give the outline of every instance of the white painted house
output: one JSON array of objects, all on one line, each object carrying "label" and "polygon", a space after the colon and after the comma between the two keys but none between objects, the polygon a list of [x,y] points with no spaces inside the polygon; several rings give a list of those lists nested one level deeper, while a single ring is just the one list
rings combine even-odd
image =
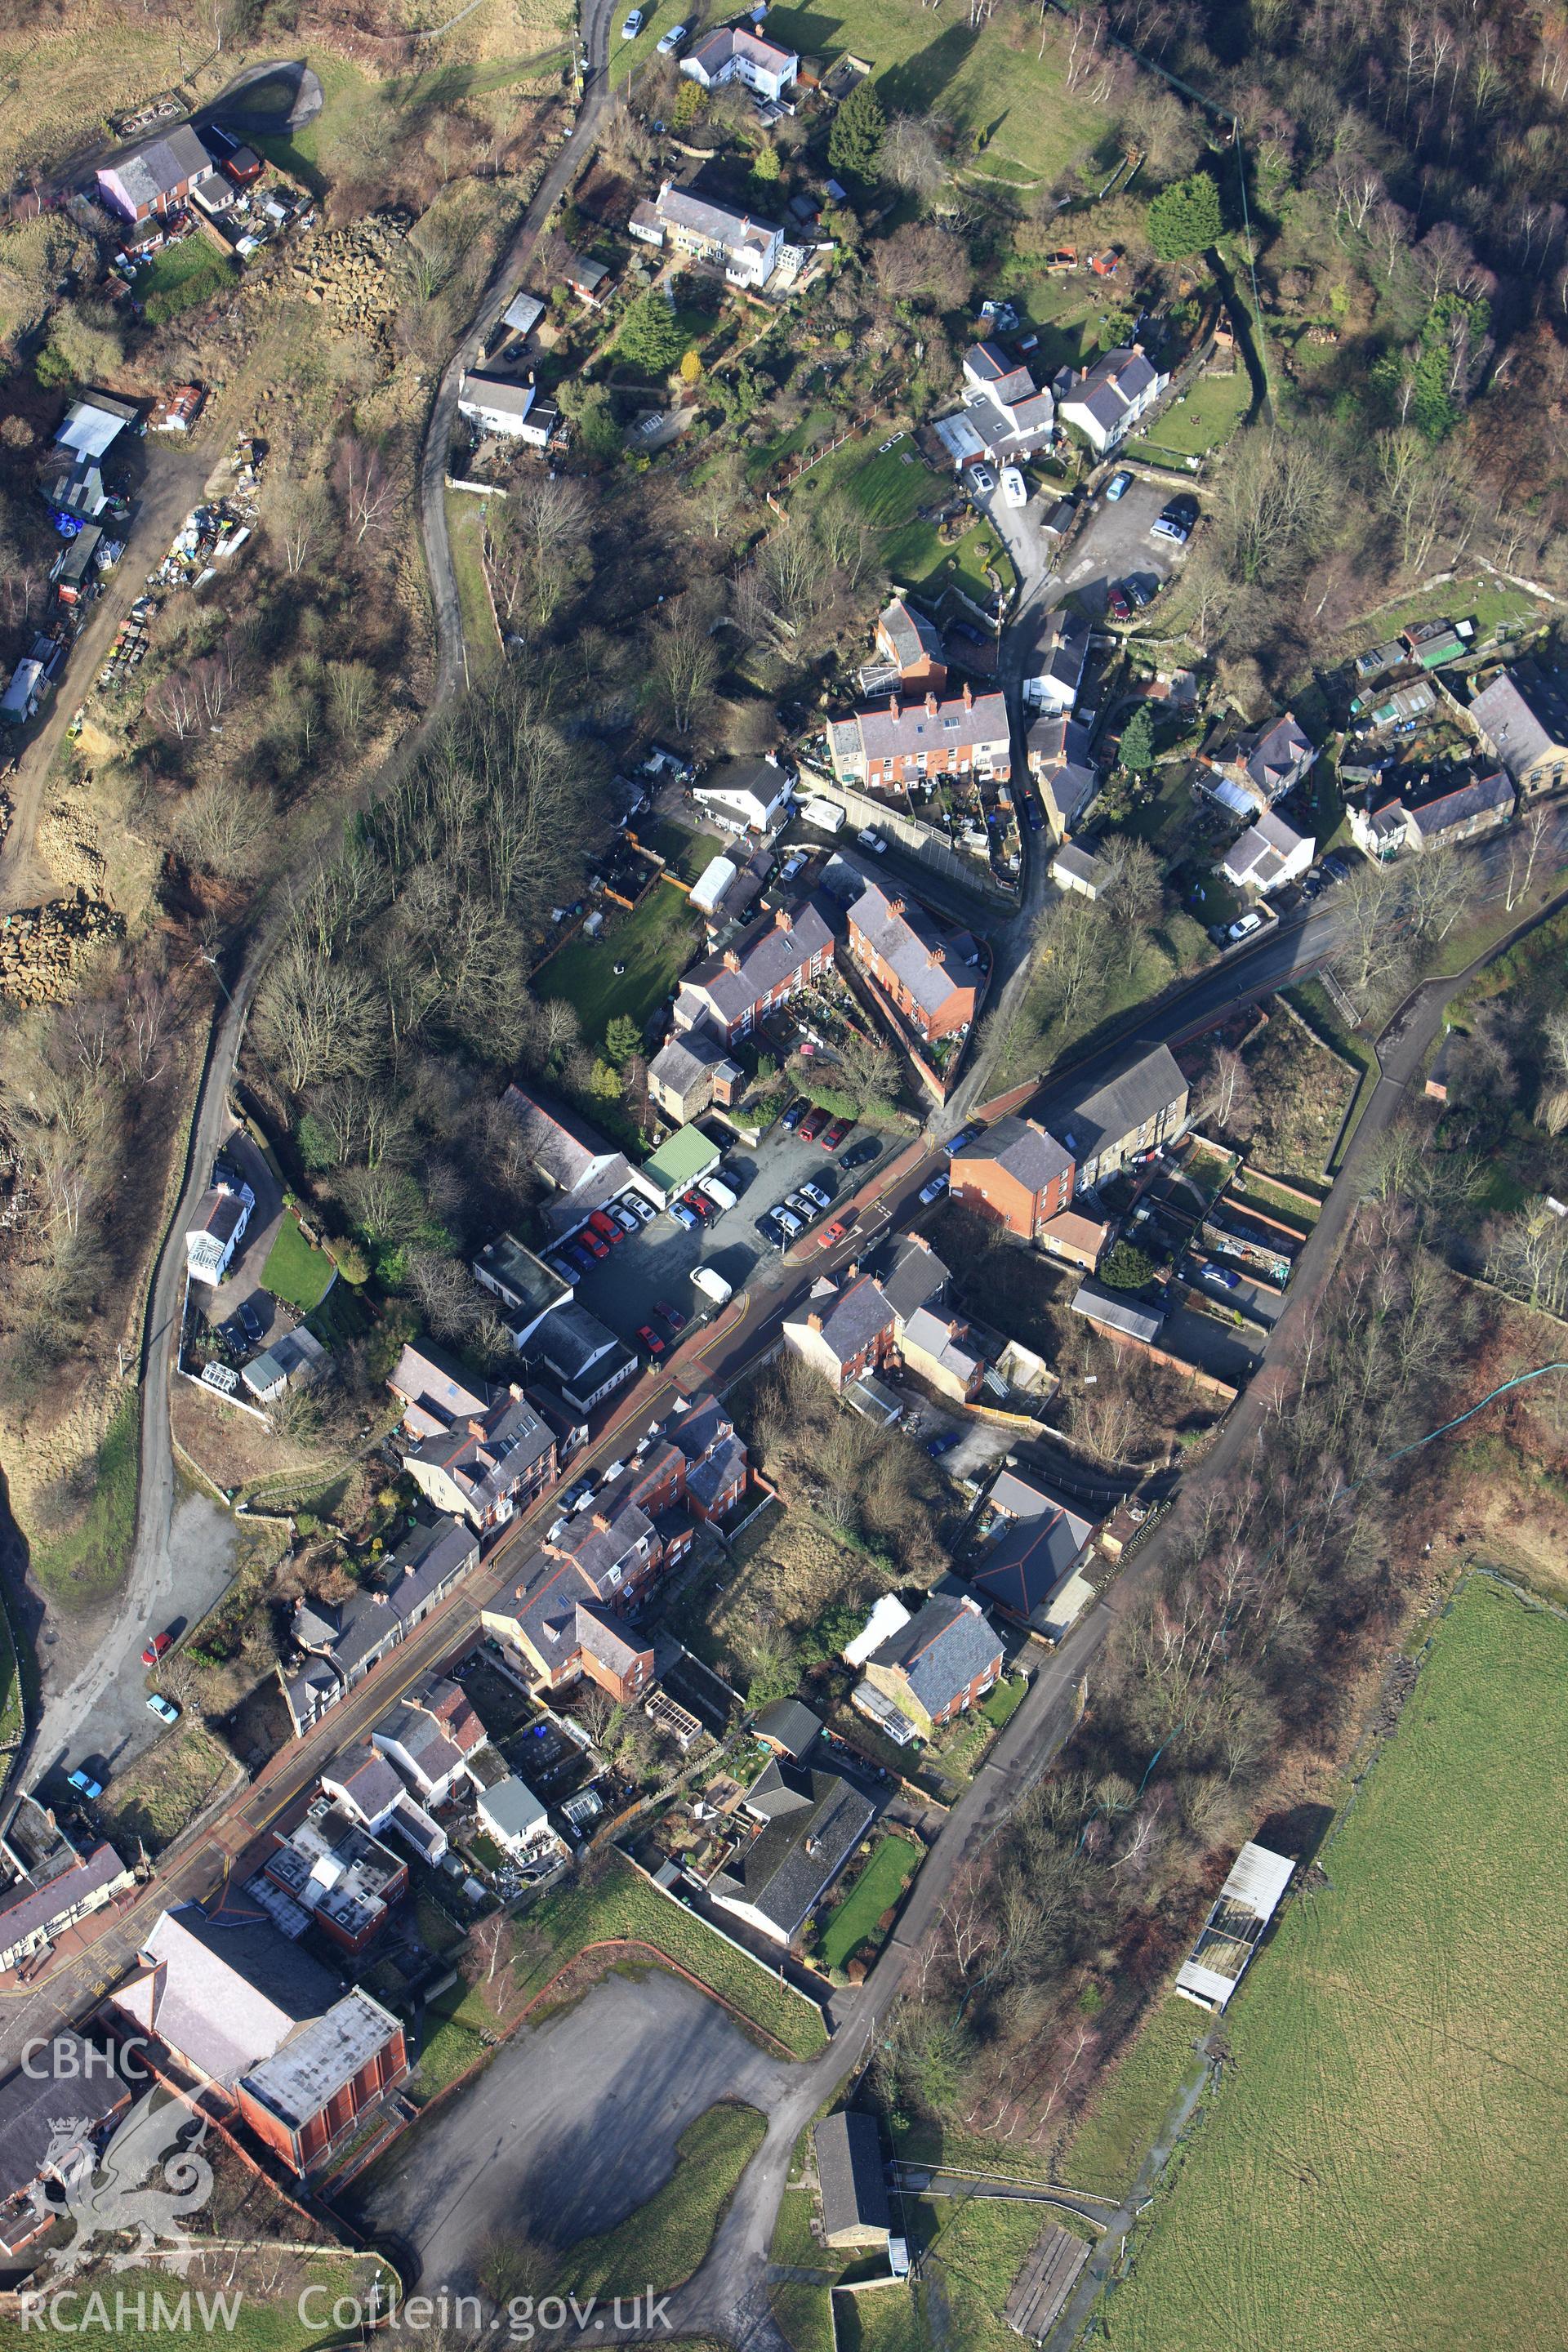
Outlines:
[{"label": "white painted house", "polygon": [[799,57],[743,26],[724,26],[706,36],[681,62],[679,72],[707,90],[738,79],[764,100],[775,102],[795,83]]},{"label": "white painted house", "polygon": [[789,780],[775,761],[766,759],[725,761],[709,769],[692,789],[692,801],[728,832],[768,834],[787,812],[793,795]]},{"label": "white painted house", "polygon": [[1085,373],[1064,368],[1056,382],[1057,413],[1062,423],[1079,428],[1098,455],[1116,447],[1156,403],[1169,383],[1169,376],[1157,369],[1138,345],[1108,352]]},{"label": "white painted house", "polygon": [[519,440],[542,449],[547,447],[560,427],[560,411],[553,404],[542,400],[533,383],[468,371],[462,379],[458,413],[485,432]]},{"label": "white painted house", "polygon": [[785,250],[785,233],[782,226],[666,180],[655,200],[640,199],[630,215],[627,231],[636,239],[661,249],[668,247],[721,268],[728,283],[744,289],[763,288],[777,268]]},{"label": "white painted house", "polygon": [[211,1284],[220,1283],[227,1273],[237,1249],[246,1231],[256,1199],[249,1185],[242,1181],[236,1185],[216,1185],[204,1198],[195,1221],[185,1235],[188,1271],[192,1279]]},{"label": "white painted house", "polygon": [[1300,835],[1272,810],[1264,812],[1234,843],[1225,856],[1221,869],[1226,879],[1237,888],[1249,887],[1265,897],[1294,881],[1310,869],[1316,850],[1312,837]]}]

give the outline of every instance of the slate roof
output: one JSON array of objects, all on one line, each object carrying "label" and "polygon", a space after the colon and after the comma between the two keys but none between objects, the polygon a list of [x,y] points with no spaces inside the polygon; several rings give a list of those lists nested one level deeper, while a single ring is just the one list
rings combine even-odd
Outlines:
[{"label": "slate roof", "polygon": [[714,244],[729,254],[763,254],[783,233],[779,225],[743,214],[731,205],[705,197],[694,189],[676,187],[667,184],[660,191],[656,208],[660,219]]},{"label": "slate roof", "polygon": [[698,1029],[673,1035],[649,1065],[649,1080],[670,1089],[683,1099],[706,1073],[722,1066],[733,1068],[717,1042]]},{"label": "slate roof", "polygon": [[21,1877],[0,1893],[0,1950],[13,1948],[33,1935],[49,1931],[89,1896],[110,1887],[125,1874],[125,1865],[111,1844],[100,1843],[84,1856],[73,1855],[68,1865],[39,1885]]},{"label": "slate roof", "polygon": [[478,1810],[503,1836],[526,1840],[547,1822],[547,1809],[525,1782],[510,1774],[479,1794]]},{"label": "slate roof", "polygon": [[1277,879],[1289,859],[1302,847],[1307,837],[1300,835],[1269,809],[1241,835],[1226,853],[1223,862],[1226,875],[1234,881],[1249,881],[1260,889],[1266,889]]},{"label": "slate roof", "polygon": [[1058,607],[1050,614],[1039,653],[1035,661],[1034,675],[1047,677],[1076,698],[1081,680],[1089,649],[1089,625],[1087,619]]},{"label": "slate roof", "polygon": [[833,932],[816,908],[808,902],[788,917],[782,916],[735,949],[741,969],[731,971],[721,953],[705,960],[687,973],[681,992],[697,992],[710,1001],[726,1025],[741,1019],[766,995],[793,978],[817,952],[832,949]]},{"label": "slate roof", "polygon": [[587,1309],[569,1301],[552,1310],[531,1337],[530,1349],[564,1387],[591,1379],[596,1386],[611,1377],[618,1364],[631,1354],[622,1342]]},{"label": "slate roof", "polygon": [[822,1730],[822,1719],[800,1699],[795,1697],[775,1700],[760,1712],[751,1727],[755,1736],[774,1745],[797,1760],[807,1750]]},{"label": "slate roof", "polygon": [[552,1433],[524,1398],[507,1393],[471,1424],[466,1421],[428,1437],[409,1454],[407,1460],[426,1468],[444,1470],[462,1493],[470,1509],[481,1515],[525,1479],[535,1465],[548,1454],[554,1443]]},{"label": "slate roof", "polygon": [[903,1332],[906,1342],[933,1360],[962,1381],[968,1382],[986,1360],[974,1344],[969,1327],[960,1319],[922,1307],[908,1319]]},{"label": "slate roof", "polygon": [[1067,400],[1084,406],[1106,432],[1114,429],[1131,407],[1157,379],[1157,372],[1144,354],[1123,346],[1106,353],[1071,386],[1065,396]]},{"label": "slate roof", "polygon": [[737,53],[774,72],[788,65],[794,53],[784,49],[741,26],[726,26],[713,31],[689,53],[686,63],[699,63],[710,78],[721,69]]},{"label": "slate roof", "polygon": [[700,1460],[732,1433],[733,1425],[723,1407],[712,1394],[701,1393],[692,1397],[688,1412],[672,1417],[666,1431],[669,1440],[691,1464]]},{"label": "slate roof", "polygon": [[965,1570],[970,1582],[983,1597],[1023,1621],[1048,1601],[1075,1564],[1093,1529],[1093,1524],[1041,1486],[1017,1473],[1004,1470],[986,1498],[994,1510],[1007,1515],[1007,1522],[989,1541],[978,1564]]},{"label": "slate roof", "polygon": [[907,1624],[894,1633],[871,1654],[868,1664],[901,1671],[910,1691],[933,1719],[981,1674],[999,1662],[1003,1645],[982,1612],[954,1595],[931,1595]]},{"label": "slate roof", "polygon": [[1486,814],[1510,814],[1515,801],[1514,788],[1506,773],[1500,770],[1472,779],[1455,790],[1406,809],[1406,821],[1425,840]]},{"label": "slate roof", "polygon": [[967,373],[988,387],[997,384],[1015,370],[1015,363],[996,342],[986,341],[972,346],[964,352],[963,364]]},{"label": "slate roof", "polygon": [[899,1320],[905,1324],[914,1313],[938,1297],[951,1277],[949,1269],[921,1235],[897,1235],[889,1245],[876,1278],[880,1290]]},{"label": "slate roof", "polygon": [[517,1119],[531,1165],[546,1181],[562,1192],[572,1192],[591,1174],[596,1162],[616,1157],[614,1146],[566,1108],[528,1091],[513,1082],[502,1097],[503,1106]]},{"label": "slate roof", "polygon": [[1311,764],[1317,748],[1288,711],[1239,740],[1237,749],[1250,781],[1269,799],[1277,797]]},{"label": "slate roof", "polygon": [[405,1785],[395,1769],[383,1754],[365,1742],[360,1749],[344,1751],[325,1769],[322,1776],[340,1789],[357,1814],[371,1822],[384,1813],[404,1794]]},{"label": "slate roof", "polygon": [[1085,1097],[1059,1096],[1040,1115],[1079,1161],[1086,1161],[1134,1131],[1186,1092],[1186,1082],[1170,1049],[1162,1044],[1131,1063]]},{"label": "slate roof", "polygon": [[463,1370],[456,1360],[426,1340],[405,1342],[388,1383],[395,1394],[405,1401],[404,1419],[412,1434],[427,1436],[469,1416],[487,1412],[494,1394],[489,1384]]},{"label": "slate roof", "polygon": [[825,2237],[829,2242],[844,2231],[890,2231],[891,2218],[879,2126],[872,2115],[843,2109],[819,2120],[813,2128]]},{"label": "slate roof", "polygon": [[212,165],[205,147],[190,124],[184,123],[143,142],[125,156],[100,167],[111,173],[132,203],[139,206],[153,205],[186,181],[193,181],[210,172]]},{"label": "slate roof", "polygon": [[226,1189],[215,1188],[205,1195],[188,1233],[210,1233],[222,1245],[238,1231],[248,1213],[249,1204],[241,1194]]},{"label": "slate roof", "polygon": [[894,1328],[893,1309],[874,1278],[865,1275],[840,1290],[826,1279],[812,1286],[805,1307],[788,1318],[785,1328],[805,1327],[808,1309],[822,1317],[820,1338],[842,1367],[855,1360],[879,1334]]},{"label": "slate roof", "polygon": [[1069,844],[1062,846],[1054,856],[1050,870],[1052,878],[1060,882],[1064,875],[1071,881],[1086,884],[1096,890],[1110,879],[1110,869],[1101,858],[1082,848]]},{"label": "slate roof", "polygon": [[531,383],[479,371],[468,371],[463,376],[459,397],[459,407],[470,405],[502,415],[515,416],[519,421],[526,420],[536,398],[536,387]]},{"label": "slate roof", "polygon": [[463,1752],[447,1735],[441,1724],[420,1708],[400,1701],[375,1727],[371,1737],[396,1744],[405,1752],[417,1774],[433,1786],[449,1778],[460,1769],[464,1761]]},{"label": "slate roof", "polygon": [[105,2066],[103,2053],[93,2050],[89,2073],[89,2046],[78,2034],[63,2030],[30,2054],[30,2063],[0,2083],[0,2205],[26,2192],[37,2180],[55,2136],[55,2121],[62,2107],[62,2083],[69,2083],[68,2112],[81,2127],[78,2145],[86,2145],[98,2127],[130,2101],[131,2090],[118,2073]]},{"label": "slate roof", "polygon": [[934,697],[886,708],[863,709],[830,727],[841,754],[858,749],[868,761],[881,761],[934,751],[973,751],[979,744],[1007,746],[1009,733],[1005,698],[999,691],[964,698],[960,696],[942,700]]},{"label": "slate roof", "polygon": [[487,1244],[474,1262],[475,1273],[489,1278],[512,1307],[538,1314],[567,1300],[571,1286],[508,1232]]},{"label": "slate roof", "polygon": [[900,668],[907,671],[927,662],[942,663],[944,659],[943,640],[934,624],[900,596],[894,596],[879,616],[879,631],[887,641]]},{"label": "slate roof", "polygon": [[970,934],[947,932],[918,902],[888,895],[874,882],[868,882],[862,894],[848,910],[849,922],[880,960],[894,971],[917,1006],[931,1015],[942,1011],[956,990],[973,990],[976,981],[963,959],[975,945]]},{"label": "slate roof", "polygon": [[1029,727],[1026,747],[1028,762],[1048,792],[1064,830],[1070,830],[1098,789],[1099,774],[1091,756],[1089,730],[1071,716],[1058,713],[1040,717]]},{"label": "slate roof", "polygon": [[389,1620],[406,1622],[478,1557],[478,1541],[470,1527],[455,1517],[447,1516],[417,1527],[383,1568],[377,1587],[362,1589],[344,1605],[341,1626],[327,1646],[327,1654],[344,1676],[350,1678],[363,1661],[387,1645]]},{"label": "slate roof", "polygon": [[300,1947],[282,1936],[263,1915],[222,1912],[210,1916],[195,1903],[163,1913],[148,1937],[142,1956],[158,1969],[152,1991],[151,2027],[173,2053],[226,2088],[280,2046],[299,2025],[326,2013],[341,1995],[341,1982]]},{"label": "slate roof", "polygon": [[710,1455],[692,1467],[686,1475],[687,1492],[702,1509],[712,1512],[721,1497],[739,1480],[743,1487],[748,1464],[747,1451],[740,1438],[732,1436],[725,1440]]},{"label": "slate roof", "polygon": [[774,1758],[746,1793],[746,1807],[764,1817],[764,1825],[747,1849],[713,1878],[713,1890],[748,1903],[788,1938],[793,1937],[821,1894],[831,1882],[876,1818],[876,1804],[837,1774],[786,1764]]},{"label": "slate roof", "polygon": [[953,1155],[952,1166],[956,1174],[969,1165],[997,1163],[1030,1192],[1038,1196],[1046,1191],[1053,1179],[1068,1174],[1074,1163],[1072,1156],[1053,1135],[1035,1121],[1015,1116],[1004,1117]]},{"label": "slate roof", "polygon": [[1163,1311],[1142,1305],[1124,1294],[1120,1294],[1089,1283],[1083,1285],[1071,1301],[1071,1310],[1134,1339],[1150,1344],[1157,1335],[1164,1320]]},{"label": "slate roof", "polygon": [[1561,672],[1543,670],[1535,661],[1521,661],[1491,681],[1470,703],[1470,714],[1515,781],[1545,753],[1568,742],[1568,678]]}]

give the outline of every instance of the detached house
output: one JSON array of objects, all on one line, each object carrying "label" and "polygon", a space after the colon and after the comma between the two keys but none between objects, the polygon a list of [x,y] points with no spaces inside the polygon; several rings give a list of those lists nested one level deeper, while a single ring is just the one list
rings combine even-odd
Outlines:
[{"label": "detached house", "polygon": [[1233,844],[1221,861],[1222,875],[1237,888],[1249,888],[1265,897],[1288,885],[1308,872],[1316,851],[1313,837],[1298,834],[1271,810],[1267,810]]},{"label": "detached house", "polygon": [[544,450],[559,436],[562,414],[555,404],[541,398],[531,377],[526,382],[502,375],[472,371],[463,374],[458,405],[459,414],[486,433]]},{"label": "detached house", "polygon": [[799,57],[747,26],[736,25],[721,28],[706,36],[680,63],[679,72],[707,90],[738,79],[765,100],[777,102],[795,82],[799,66]]},{"label": "detached house", "polygon": [[[776,270],[785,247],[784,228],[666,180],[655,200],[640,199],[627,223],[631,236],[658,248],[669,247],[694,259],[721,268],[728,283],[744,289],[763,288]],[[692,58],[683,61],[682,72],[690,72]]]},{"label": "detached house", "polygon": [[952,1156],[950,1166],[950,1198],[972,1213],[1001,1225],[1020,1240],[1033,1243],[1072,1198],[1076,1174],[1072,1155],[1037,1119],[1009,1115],[997,1121]]},{"label": "detached house", "polygon": [[966,683],[960,696],[942,701],[931,692],[920,702],[901,703],[892,696],[885,708],[865,709],[828,724],[828,744],[834,772],[838,780],[881,791],[946,773],[1005,782],[1011,775],[1010,733],[1005,696],[997,691],[976,696]]},{"label": "detached house", "polygon": [[842,1286],[836,1278],[825,1276],[813,1284],[804,1307],[784,1318],[784,1340],[794,1351],[822,1372],[837,1392],[867,1374],[881,1370],[896,1352],[897,1319],[893,1307],[877,1282],[868,1276],[846,1276]]},{"label": "detached house", "polygon": [[255,1195],[248,1183],[225,1181],[215,1186],[205,1197],[197,1213],[196,1220],[185,1235],[188,1271],[192,1279],[209,1284],[219,1284],[226,1276],[255,1205]]},{"label": "detached house", "polygon": [[809,902],[792,913],[781,910],[771,924],[743,938],[738,945],[695,965],[684,977],[674,1003],[674,1020],[677,1034],[705,1030],[728,1048],[747,1036],[768,1012],[782,1005],[826,971],[833,960],[834,941],[831,928]]},{"label": "detached house", "polygon": [[[932,1594],[912,1619],[888,1636],[865,1660],[862,1683],[852,1693],[852,1704],[905,1742],[913,1738],[928,1738],[934,1729],[965,1711],[994,1685],[1002,1673],[1004,1647],[976,1601],[957,1595]],[[901,1720],[897,1726],[889,1723],[889,1713]]]},{"label": "detached house", "polygon": [[109,210],[123,220],[135,223],[170,212],[183,203],[198,182],[214,175],[211,159],[199,137],[188,122],[146,140],[96,173],[97,192]]},{"label": "detached house", "polygon": [[692,1029],[672,1037],[648,1065],[647,1084],[650,1099],[679,1126],[691,1121],[715,1104],[727,1108],[745,1085],[744,1071],[701,1029]]},{"label": "detached house", "polygon": [[851,956],[923,1041],[931,1045],[972,1024],[979,997],[974,968],[979,953],[971,935],[947,933],[923,908],[896,893],[886,893],[870,882],[848,910],[847,943]]},{"label": "detached house", "polygon": [[1521,798],[1559,788],[1568,774],[1568,673],[1545,669],[1533,660],[1523,660],[1500,674],[1471,702],[1468,714],[1489,751],[1502,763]]},{"label": "detached house", "polygon": [[1102,456],[1120,445],[1135,425],[1152,408],[1169,384],[1169,376],[1160,372],[1138,344],[1110,351],[1084,373],[1064,368],[1056,380],[1057,412],[1062,423],[1079,429],[1097,455]]},{"label": "detached house", "polygon": [[520,1351],[547,1315],[571,1298],[571,1287],[557,1273],[508,1233],[487,1244],[470,1266],[477,1282],[499,1302],[512,1346]]},{"label": "detached house", "polygon": [[[963,363],[966,404],[963,423],[978,445],[978,452],[996,462],[1013,462],[1050,441],[1058,406],[1051,392],[1037,387],[1027,366],[1014,361],[994,342],[987,341],[966,351]],[[942,436],[952,446],[952,436]]]},{"label": "detached house", "polygon": [[1308,774],[1317,756],[1317,748],[1289,711],[1261,727],[1239,736],[1228,751],[1218,755],[1208,772],[1201,764],[1195,776],[1200,787],[1237,815],[1250,817],[1257,812],[1270,808]]},{"label": "detached house", "polygon": [[1089,1548],[1095,1523],[1031,1476],[1004,1469],[986,1497],[993,1527],[978,1562],[965,1572],[982,1599],[1022,1623],[1035,1621],[1070,1578]]},{"label": "detached house", "polygon": [[740,835],[749,833],[766,834],[787,816],[792,798],[792,783],[775,759],[765,758],[724,760],[709,768],[691,788],[692,801],[726,830]]},{"label": "detached house", "polygon": [[774,1757],[746,1791],[740,1809],[754,1827],[750,1842],[714,1875],[708,1889],[711,1900],[780,1945],[789,1945],[877,1819],[877,1804],[838,1774],[792,1763]]},{"label": "detached house", "polygon": [[1028,769],[1038,788],[1047,820],[1055,838],[1059,842],[1085,823],[1100,790],[1100,774],[1091,756],[1089,730],[1068,716],[1057,711],[1036,719],[1028,730],[1026,746]]},{"label": "detached house", "polygon": [[639,1362],[634,1352],[588,1310],[572,1301],[552,1311],[538,1327],[530,1340],[530,1362],[546,1371],[567,1402],[584,1415],[636,1374]]},{"label": "detached house", "polygon": [[489,1399],[483,1410],[428,1436],[404,1456],[404,1466],[422,1494],[439,1509],[465,1517],[480,1533],[501,1526],[521,1511],[525,1511],[556,1475],[556,1439],[516,1384]]}]

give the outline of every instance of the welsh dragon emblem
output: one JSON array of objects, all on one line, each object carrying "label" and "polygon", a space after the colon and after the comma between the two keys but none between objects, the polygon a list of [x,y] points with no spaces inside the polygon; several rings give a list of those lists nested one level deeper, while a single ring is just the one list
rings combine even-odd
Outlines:
[{"label": "welsh dragon emblem", "polygon": [[[213,2171],[202,2150],[207,2126],[188,2107],[153,2089],[138,2099],[96,2158],[85,2123],[79,2118],[51,2118],[52,2136],[42,2169],[62,2194],[48,2199],[47,2210],[75,2223],[75,2237],[50,2255],[56,2275],[68,2275],[89,2260],[99,2239],[132,2234],[136,2242],[109,2257],[112,2271],[157,2262],[184,2277],[195,2251],[183,2221],[202,2209],[212,2193]],[[153,2186],[148,2177],[161,2171],[167,2187]],[[195,2122],[194,2137],[182,2138]]]}]

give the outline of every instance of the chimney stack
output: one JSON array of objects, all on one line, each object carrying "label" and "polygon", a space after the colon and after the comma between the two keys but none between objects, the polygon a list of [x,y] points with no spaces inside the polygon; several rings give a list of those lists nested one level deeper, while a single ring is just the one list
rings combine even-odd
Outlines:
[{"label": "chimney stack", "polygon": [[887,903],[889,915],[895,917],[902,917],[906,910],[906,902],[901,896],[894,895],[888,898]]},{"label": "chimney stack", "polygon": [[738,954],[732,948],[725,950],[723,961],[725,970],[738,973],[741,970],[741,960]]},{"label": "chimney stack", "polygon": [[971,686],[966,679],[963,688],[963,706],[966,711],[972,709],[973,698]]},{"label": "chimney stack", "polygon": [[925,709],[928,715],[934,718],[937,714],[939,709],[938,698],[934,693],[928,690],[925,699]]},{"label": "chimney stack", "polygon": [[808,1310],[806,1319],[807,1328],[812,1331],[820,1334],[823,1328],[823,1317],[816,1309]]}]

